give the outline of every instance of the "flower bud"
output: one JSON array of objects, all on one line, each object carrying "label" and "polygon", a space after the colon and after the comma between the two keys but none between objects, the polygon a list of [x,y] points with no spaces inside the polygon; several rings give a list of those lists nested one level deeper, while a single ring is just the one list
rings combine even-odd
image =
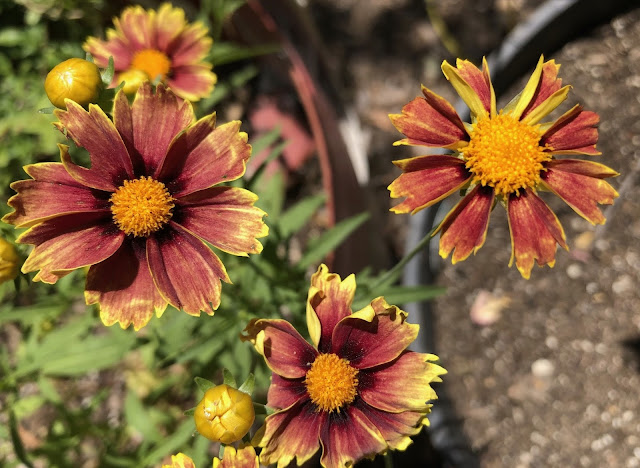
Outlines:
[{"label": "flower bud", "polygon": [[143,82],[149,81],[147,74],[143,71],[135,69],[130,69],[119,74],[118,80],[120,83],[124,81],[125,83],[122,89],[127,95],[131,95],[135,93]]},{"label": "flower bud", "polygon": [[225,384],[221,384],[207,390],[203,398],[196,407],[194,415],[196,427],[199,433],[210,440],[228,444],[241,439],[249,430],[255,419],[255,413],[250,395]]},{"label": "flower bud", "polygon": [[13,245],[9,242],[2,238],[0,238],[0,283],[1,283],[15,279],[18,273],[19,267],[19,257]]},{"label": "flower bud", "polygon": [[66,109],[65,98],[69,98],[82,106],[86,105],[97,100],[102,83],[100,73],[98,68],[94,63],[78,58],[71,58],[55,66],[48,74],[45,81],[45,90],[48,97],[52,104],[56,107]]}]

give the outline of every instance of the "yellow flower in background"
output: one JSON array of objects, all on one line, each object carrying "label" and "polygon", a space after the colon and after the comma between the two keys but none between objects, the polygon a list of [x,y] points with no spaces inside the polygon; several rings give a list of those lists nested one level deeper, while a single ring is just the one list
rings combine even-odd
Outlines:
[{"label": "yellow flower in background", "polygon": [[[213,468],[259,468],[258,458],[253,447],[248,444],[241,444],[237,450],[231,446],[225,446],[222,459],[216,458],[213,459]],[[162,468],[196,468],[192,458],[182,453],[171,456],[171,465],[162,465]]]},{"label": "yellow flower in background", "polygon": [[534,264],[554,266],[556,245],[568,249],[563,229],[555,214],[538,195],[538,191],[549,191],[563,199],[573,210],[592,224],[604,224],[605,218],[597,205],[612,204],[618,193],[604,179],[617,176],[617,172],[602,164],[573,158],[557,158],[558,155],[600,155],[595,146],[598,139],[598,115],[577,105],[554,121],[540,122],[566,99],[570,86],[563,86],[558,74],[560,66],[541,57],[525,88],[503,109],[498,111],[486,59],[481,70],[467,60],[458,60],[455,68],[445,61],[442,65],[443,73],[471,110],[472,123],[463,123],[451,104],[427,88],[422,89],[424,97],[418,97],[403,107],[401,114],[390,115],[392,123],[407,137],[395,143],[445,148],[454,151],[451,155],[426,155],[393,162],[404,172],[389,187],[391,198],[406,197],[404,201],[391,209],[397,213],[415,213],[440,201],[456,192],[465,191],[465,196],[447,215],[434,233],[440,232],[440,255],[445,258],[452,253],[452,263],[462,261],[481,248],[485,241],[491,210],[499,200],[506,208],[511,236],[512,252],[510,265],[514,263],[523,277],[528,279]]},{"label": "yellow flower in background", "polygon": [[157,11],[152,9],[145,10],[140,6],[132,6],[124,9],[120,17],[113,20],[115,29],[107,29],[107,41],[90,36],[83,46],[84,50],[90,53],[99,66],[107,67],[110,55],[114,58],[115,73],[111,86],[114,87],[126,80],[125,92],[131,94],[145,80],[153,81],[157,79],[167,84],[177,96],[187,100],[196,101],[210,94],[217,80],[216,75],[211,71],[212,65],[204,61],[212,45],[212,40],[208,35],[208,29],[199,22],[191,24],[186,21],[184,11],[165,2]]},{"label": "yellow flower in background", "polygon": [[171,455],[171,465],[163,464],[161,468],[195,468],[195,465],[192,459],[188,456],[182,453],[178,453],[177,455]]},{"label": "yellow flower in background", "polygon": [[0,237],[0,283],[13,280],[17,277],[20,265],[20,259],[13,244]]},{"label": "yellow flower in background", "polygon": [[62,109],[66,109],[65,99],[70,99],[82,106],[95,102],[98,98],[102,83],[99,69],[94,63],[78,58],[72,58],[62,62],[54,67],[48,74],[45,80],[45,91],[49,99],[54,106]]},{"label": "yellow flower in background", "polygon": [[197,430],[202,435],[210,440],[227,444],[237,441],[247,434],[256,417],[251,397],[246,393],[224,384],[207,389],[203,398],[196,407],[194,418]]}]

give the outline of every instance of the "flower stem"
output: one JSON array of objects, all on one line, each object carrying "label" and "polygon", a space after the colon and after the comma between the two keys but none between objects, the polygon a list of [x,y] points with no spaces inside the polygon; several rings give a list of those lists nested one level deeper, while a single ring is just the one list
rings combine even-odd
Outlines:
[{"label": "flower stem", "polygon": [[387,468],[393,468],[394,466],[392,455],[392,451],[388,451],[386,455],[384,457],[384,467]]}]

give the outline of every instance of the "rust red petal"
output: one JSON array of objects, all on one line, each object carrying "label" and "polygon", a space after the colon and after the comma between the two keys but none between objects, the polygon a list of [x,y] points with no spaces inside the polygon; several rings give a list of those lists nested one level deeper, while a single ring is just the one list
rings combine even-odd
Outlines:
[{"label": "rust red petal", "polygon": [[165,51],[168,55],[172,55],[169,46],[171,42],[181,36],[187,23],[185,18],[184,9],[171,7],[171,4],[165,3],[159,7],[156,15],[155,26],[155,45],[158,50]]},{"label": "rust red petal", "polygon": [[41,163],[27,166],[23,169],[34,179],[14,182],[10,186],[18,193],[9,199],[8,203],[15,211],[6,215],[2,220],[18,227],[28,227],[51,218],[71,213],[109,210],[108,194],[92,190],[73,179],[60,163]]},{"label": "rust red petal", "polygon": [[303,398],[308,398],[307,389],[303,378],[291,379],[285,378],[274,372],[271,377],[271,383],[268,390],[267,399],[267,406],[278,410],[287,408]]},{"label": "rust red petal", "polygon": [[267,213],[252,205],[259,199],[255,194],[245,189],[234,187],[213,187],[208,189],[202,190],[176,200],[176,205],[173,218],[179,224],[216,247],[228,253],[235,255],[246,256],[250,253],[255,254],[262,252],[262,245],[257,239],[266,236],[269,229],[262,219]]},{"label": "rust red petal", "polygon": [[308,399],[299,402],[289,409],[267,416],[263,428],[254,436],[253,445],[261,446],[260,460],[263,465],[277,464],[283,468],[296,458],[298,467],[314,455],[320,447],[319,438],[321,428],[326,426],[328,413],[316,410],[315,406]]},{"label": "rust red petal", "polygon": [[548,189],[560,197],[579,214],[593,224],[605,224],[605,218],[597,204],[604,204],[611,205],[618,194],[612,186],[602,179],[619,175],[615,171],[604,165],[588,161],[568,159],[553,160],[545,164],[548,170],[541,175],[541,183]]},{"label": "rust red petal", "polygon": [[409,351],[405,351],[396,359],[384,365],[360,371],[358,375],[358,392],[364,401],[370,405],[381,410],[393,412],[410,411],[427,411],[429,407],[427,402],[438,397],[429,384],[442,380],[437,375],[444,372],[443,368],[429,362],[429,355]]},{"label": "rust red petal", "polygon": [[519,196],[511,195],[507,203],[507,211],[512,244],[511,266],[515,260],[516,267],[524,278],[529,279],[535,260],[540,267],[546,264],[553,267],[555,263],[556,243],[568,250],[565,240],[565,235],[559,220],[547,205],[533,192],[527,190]]},{"label": "rust red petal", "polygon": [[[212,40],[208,35],[208,30],[200,23],[194,23],[183,29],[166,47],[167,54],[172,57],[172,67],[179,67],[185,65],[196,64],[204,59],[207,55],[212,44]],[[161,29],[163,25],[159,25]]]},{"label": "rust red petal", "polygon": [[102,212],[69,214],[46,221],[33,227],[21,235],[17,241],[21,243],[36,245],[22,267],[23,272],[42,270],[41,279],[54,279],[48,274],[63,271],[67,271],[101,262],[113,254],[120,246],[124,239],[124,234],[112,225],[111,212]]},{"label": "rust red petal", "polygon": [[321,464],[328,468],[350,466],[362,458],[371,458],[387,449],[387,445],[379,430],[363,413],[355,403],[337,412],[328,413],[328,422],[321,427],[320,438],[323,449]]},{"label": "rust red petal", "polygon": [[598,140],[598,133],[597,126],[599,122],[599,115],[590,111],[584,111],[581,106],[577,105],[560,117],[542,136],[540,143],[542,146],[546,145],[550,147],[550,151],[555,154],[579,154],[598,155],[601,153],[596,150],[596,144]]},{"label": "rust red petal", "polygon": [[251,342],[259,353],[263,355],[267,364],[272,371],[285,378],[292,379],[300,379],[304,377],[318,355],[317,350],[307,343],[289,322],[279,319],[269,320],[263,319],[258,320],[254,319],[246,327],[242,339]]},{"label": "rust red petal", "polygon": [[439,255],[446,259],[453,250],[452,260],[454,264],[465,259],[471,254],[477,252],[485,242],[489,219],[495,196],[492,188],[478,185],[469,193],[450,211],[434,233],[441,232]]},{"label": "rust red petal", "polygon": [[217,81],[217,75],[211,71],[211,65],[204,63],[194,64],[176,66],[172,71],[172,75],[168,80],[168,84],[173,91],[179,96],[190,101],[197,101],[203,97],[208,96],[212,91]]},{"label": "rust red petal", "polygon": [[61,155],[64,164],[71,176],[83,184],[99,190],[115,191],[126,180],[133,178],[133,171],[132,162],[125,145],[114,125],[101,108],[93,104],[89,104],[89,113],[76,103],[72,101],[67,101],[67,111],[58,110],[54,112],[60,121],[55,123],[56,127],[71,137],[78,146],[82,146],[90,153],[91,165],[90,169],[83,168],[72,163],[68,153]]},{"label": "rust red petal", "polygon": [[403,170],[402,174],[389,185],[390,198],[407,197],[404,201],[390,209],[396,213],[405,213],[409,212],[413,214],[440,201],[461,188],[468,182],[471,176],[465,167],[465,162],[459,158],[446,155],[428,155],[392,162],[398,167]]},{"label": "rust red petal", "polygon": [[412,442],[410,436],[417,434],[428,422],[427,418],[428,412],[405,411],[398,413],[393,413],[379,410],[363,402],[357,406],[363,413],[377,428],[391,449],[396,450],[405,450]]},{"label": "rust red petal", "polygon": [[458,59],[456,64],[457,72],[462,79],[467,83],[479,99],[486,112],[490,115],[496,111],[495,106],[495,96],[489,74],[489,71],[486,59],[483,59],[483,66],[481,71],[471,62],[467,60],[462,60]]},{"label": "rust red petal", "polygon": [[404,106],[401,114],[391,114],[390,118],[395,127],[408,138],[399,141],[395,144],[420,145],[455,149],[465,145],[469,138],[463,123],[452,105],[442,97],[423,87],[424,98],[419,97]]},{"label": "rust red petal", "polygon": [[374,314],[370,321],[353,316],[345,317],[335,327],[332,338],[332,352],[349,361],[350,365],[358,369],[364,369],[376,366],[392,361],[400,355],[417,336],[419,326],[405,322],[406,313],[394,306],[389,306],[383,298],[377,298],[367,307],[373,310]]},{"label": "rust red petal", "polygon": [[239,131],[241,123],[237,121],[230,122],[212,130],[216,117],[210,116],[200,120],[192,127],[177,137],[171,145],[157,179],[163,181],[169,190],[175,198],[180,198],[192,193],[209,188],[219,183],[235,180],[244,174],[247,161],[251,154],[251,146],[247,142],[247,134]]},{"label": "rust red petal", "polygon": [[132,324],[136,331],[145,326],[155,312],[159,317],[167,307],[167,301],[161,296],[152,279],[146,259],[144,239],[127,239],[117,252],[104,261],[91,267],[87,276],[85,292],[85,299],[88,304],[99,304],[101,321],[108,326],[119,323],[122,328],[126,328]]},{"label": "rust red petal", "polygon": [[139,5],[135,5],[124,9],[119,18],[114,18],[114,25],[117,31],[130,45],[132,49],[137,50],[153,48],[154,44],[155,33],[154,20],[155,12],[151,13],[146,11]]},{"label": "rust red petal", "polygon": [[[107,40],[105,41],[90,36],[83,45],[83,49],[92,55],[96,64],[101,68],[107,68],[110,56],[114,58],[114,67],[116,71],[123,70],[129,67],[134,53],[129,44],[112,29],[107,29]],[[111,85],[114,86],[118,84],[112,82]]]},{"label": "rust red petal", "polygon": [[307,323],[312,340],[321,353],[330,353],[332,335],[335,327],[340,320],[351,315],[351,305],[355,294],[356,284],[354,275],[348,276],[343,282],[338,274],[329,273],[327,266],[323,264],[311,278],[311,286],[308,294],[307,305]]},{"label": "rust red petal", "polygon": [[557,91],[562,87],[562,79],[558,78],[558,73],[560,65],[556,64],[554,60],[546,61],[542,66],[541,75],[535,91],[530,101],[524,110],[520,118],[523,119]]},{"label": "rust red petal", "polygon": [[205,243],[176,223],[170,221],[169,225],[162,230],[147,238],[147,258],[152,276],[159,290],[171,305],[191,315],[199,316],[202,310],[211,316],[220,304],[221,281],[229,282],[225,268],[220,260]]}]

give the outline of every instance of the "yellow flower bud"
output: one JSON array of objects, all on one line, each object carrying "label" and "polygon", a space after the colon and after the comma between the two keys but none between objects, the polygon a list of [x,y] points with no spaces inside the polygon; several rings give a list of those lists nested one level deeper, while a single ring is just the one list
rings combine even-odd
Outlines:
[{"label": "yellow flower bud", "polygon": [[48,97],[52,104],[56,107],[66,109],[65,98],[68,98],[84,106],[97,100],[102,83],[100,73],[98,68],[94,63],[78,58],[71,58],[55,66],[48,74],[45,81],[45,90]]},{"label": "yellow flower bud", "polygon": [[138,89],[142,83],[149,80],[145,72],[137,69],[130,69],[119,74],[118,80],[121,84],[122,81],[126,82],[122,89],[128,95],[134,94]]},{"label": "yellow flower bud", "polygon": [[249,430],[255,419],[255,413],[252,401],[249,395],[225,384],[207,389],[203,398],[196,407],[194,415],[196,427],[199,433],[210,440],[228,444],[241,439]]},{"label": "yellow flower bud", "polygon": [[19,257],[13,245],[9,242],[2,238],[0,238],[0,283],[15,279],[18,273],[19,267]]}]

